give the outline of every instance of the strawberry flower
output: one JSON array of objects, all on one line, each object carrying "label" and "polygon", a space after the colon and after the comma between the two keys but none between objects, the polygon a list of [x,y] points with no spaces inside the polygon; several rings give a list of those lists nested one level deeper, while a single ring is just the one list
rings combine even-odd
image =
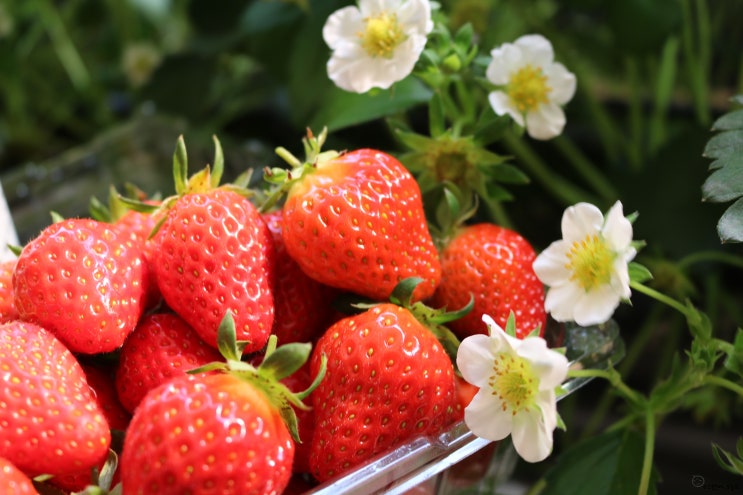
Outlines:
[{"label": "strawberry flower", "polygon": [[327,66],[329,77],[339,87],[349,92],[364,93],[375,87],[386,89],[411,73],[427,41],[427,35],[434,28],[429,0],[360,0],[357,6],[349,6],[339,9],[329,16],[323,28],[323,38],[333,52]]},{"label": "strawberry flower", "polygon": [[496,324],[488,314],[482,317],[489,330],[490,335],[478,334],[465,338],[460,344],[457,355],[457,365],[464,379],[480,389],[464,410],[464,420],[472,432],[479,437],[494,441],[502,440],[510,434],[517,453],[527,462],[537,462],[543,460],[551,453],[553,445],[552,434],[558,423],[556,404],[556,388],[566,379],[568,368],[567,358],[559,352],[548,348],[544,339],[537,336],[530,336],[522,340],[513,337]]},{"label": "strawberry flower", "polygon": [[536,275],[548,288],[545,300],[545,309],[558,321],[573,321],[582,326],[604,323],[609,319],[621,300],[628,300],[631,294],[628,264],[638,252],[632,242],[633,231],[631,222],[623,215],[622,202],[616,201],[605,218],[596,206],[586,203],[579,203],[566,209],[563,215],[561,224],[563,239],[554,242],[537,257],[533,265]]},{"label": "strawberry flower", "polygon": [[486,78],[498,88],[487,96],[491,106],[497,115],[510,115],[519,126],[524,127],[533,139],[548,140],[561,134],[566,121],[562,106],[572,99],[576,88],[576,77],[561,64],[553,61],[554,55],[551,43],[541,35],[527,35],[519,38],[513,43],[506,43],[491,51],[491,61],[486,71]]}]

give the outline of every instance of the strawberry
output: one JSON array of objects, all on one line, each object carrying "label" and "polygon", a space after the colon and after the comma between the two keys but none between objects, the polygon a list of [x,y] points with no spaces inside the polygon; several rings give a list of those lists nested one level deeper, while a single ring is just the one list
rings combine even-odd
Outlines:
[{"label": "strawberry", "polygon": [[175,195],[165,199],[154,215],[166,214],[163,221],[152,238],[155,253],[153,266],[159,289],[166,304],[192,327],[208,343],[216,348],[218,327],[226,312],[232,313],[236,326],[237,337],[246,343],[246,352],[258,351],[265,346],[274,322],[273,279],[273,246],[270,233],[259,211],[247,197],[245,189],[231,184],[219,186],[223,165],[221,149],[217,144],[214,169],[208,167],[186,179],[187,164],[185,146],[182,137],[178,142],[174,157]]},{"label": "strawberry", "polygon": [[30,477],[41,474],[62,475],[76,473],[94,466],[107,454],[111,439],[109,426],[90,389],[83,370],[75,357],[53,334],[41,327],[31,323],[16,321],[0,325],[0,369],[3,373],[3,385],[0,389],[0,456],[5,457]]},{"label": "strawberry", "polygon": [[75,218],[59,221],[48,226],[24,247],[18,259],[13,278],[14,302],[21,319],[35,323],[51,331],[74,352],[92,354],[112,351],[119,347],[134,328],[143,310],[144,285],[142,252],[104,222],[82,218]]},{"label": "strawberry", "polygon": [[30,479],[11,462],[7,458],[0,457],[0,495],[38,495],[38,492]]},{"label": "strawberry", "polygon": [[407,308],[390,303],[382,303],[359,314],[342,319],[329,328],[318,341],[310,360],[313,376],[318,372],[324,355],[328,359],[326,376],[310,396],[316,417],[316,425],[310,449],[310,461],[313,477],[322,482],[346,472],[355,466],[416,436],[437,434],[453,422],[456,404],[454,369],[450,358],[433,333],[420,323]]},{"label": "strawberry", "polygon": [[260,366],[256,368],[241,360],[241,344],[236,341],[231,317],[228,312],[219,329],[219,347],[227,359],[226,363],[214,363],[201,369],[215,372],[177,376],[147,393],[135,411],[125,439],[121,460],[121,474],[123,493],[130,495],[150,494],[217,493],[226,495],[281,494],[291,478],[294,449],[292,434],[296,434],[296,421],[291,404],[302,404],[279,380],[300,367],[309,354],[309,344],[291,344],[275,349],[275,336],[269,343],[267,353]]},{"label": "strawberry", "polygon": [[275,317],[272,333],[276,335],[279,343],[314,341],[326,327],[331,315],[332,307],[330,302],[338,291],[309,277],[287,252],[282,235],[282,210],[275,210],[263,215],[272,235],[275,251],[274,297]]},{"label": "strawberry", "polygon": [[[115,434],[121,435],[127,427],[130,419],[130,415],[119,402],[114,384],[113,366],[107,363],[80,362],[90,389],[112,432],[112,450],[114,446]],[[95,466],[95,477],[92,468],[87,468],[72,474],[52,477],[47,483],[70,492],[78,492],[84,490],[88,485],[101,486],[96,479],[97,473],[104,473],[106,469],[110,469],[108,455]],[[117,483],[112,472],[112,478],[109,486]]]},{"label": "strawberry", "polygon": [[116,390],[120,401],[128,412],[133,412],[148,391],[177,375],[184,375],[187,371],[220,359],[220,354],[212,346],[208,344],[180,317],[171,313],[154,313],[143,317],[136,329],[128,337],[121,349],[115,380]]},{"label": "strawberry", "polygon": [[18,319],[19,316],[15,306],[13,292],[12,279],[13,273],[17,260],[9,260],[0,263],[0,323],[2,323]]},{"label": "strawberry", "polygon": [[332,152],[318,153],[324,138],[324,133],[316,139],[310,134],[304,143],[309,155],[305,164],[280,151],[296,167],[288,173],[281,169],[268,170],[266,180],[280,183],[288,177],[290,181],[283,183],[287,192],[283,208],[283,235],[287,251],[308,275],[324,284],[377,300],[387,300],[394,287],[404,278],[419,277],[426,281],[417,288],[416,299],[423,300],[432,294],[440,279],[440,267],[437,253],[427,225],[420,188],[413,176],[397,159],[381,151],[370,149],[360,149],[340,154]]},{"label": "strawberry", "polygon": [[474,308],[466,315],[447,324],[462,339],[470,335],[489,332],[481,319],[484,314],[490,315],[503,329],[512,310],[516,318],[516,335],[522,339],[538,326],[542,335],[546,324],[546,313],[544,309],[544,287],[535,274],[532,267],[536,254],[529,242],[515,231],[491,223],[479,223],[459,228],[441,252],[442,280],[429,303],[435,307],[461,308],[474,298]]},{"label": "strawberry", "polygon": [[246,197],[226,189],[216,189],[205,193],[192,193],[181,196],[168,212],[167,218],[153,239],[156,247],[155,272],[160,291],[167,305],[187,322],[208,343],[216,348],[218,326],[223,315],[228,311],[234,314],[238,338],[249,342],[247,352],[260,350],[266,343],[274,322],[274,305],[272,292],[271,241],[267,226],[255,206]]}]

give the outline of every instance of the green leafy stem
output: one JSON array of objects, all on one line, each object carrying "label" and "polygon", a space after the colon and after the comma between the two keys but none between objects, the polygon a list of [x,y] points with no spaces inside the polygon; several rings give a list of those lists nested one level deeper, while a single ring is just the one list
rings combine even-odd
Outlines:
[{"label": "green leafy stem", "polygon": [[[669,376],[658,384],[646,395],[632,388],[625,383],[620,372],[612,367],[605,369],[579,369],[570,371],[569,377],[593,377],[607,380],[618,395],[625,399],[630,409],[630,413],[611,426],[609,430],[616,430],[640,423],[644,431],[645,440],[642,467],[637,493],[641,495],[649,493],[657,428],[663,417],[681,406],[684,398],[689,392],[703,386],[715,386],[724,388],[743,398],[743,386],[726,376],[737,375],[738,381],[743,375],[743,330],[738,330],[738,337],[731,343],[713,337],[710,321],[705,314],[689,303],[685,304],[637,281],[629,283],[633,290],[644,294],[680,312],[685,318],[693,339],[684,366],[678,359],[674,362]],[[722,367],[717,364],[724,357],[724,363]]]}]

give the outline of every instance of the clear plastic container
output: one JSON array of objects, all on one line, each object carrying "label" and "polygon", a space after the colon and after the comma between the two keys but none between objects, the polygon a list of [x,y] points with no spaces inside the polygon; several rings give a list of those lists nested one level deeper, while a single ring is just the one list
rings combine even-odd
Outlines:
[{"label": "clear plastic container", "polygon": [[[495,443],[476,437],[461,421],[441,435],[434,437],[418,437],[396,448],[392,451],[369,460],[343,476],[326,482],[307,491],[305,495],[365,495],[432,494],[439,495],[463,492],[472,493],[495,493],[494,486],[511,475],[518,459],[509,439]],[[550,324],[547,339],[564,347],[572,368],[593,368],[604,369],[611,363],[616,364],[624,355],[624,345],[615,322],[611,320],[605,324],[589,327]],[[571,379],[564,384],[567,393],[561,399],[574,392],[587,383],[589,379]]]}]

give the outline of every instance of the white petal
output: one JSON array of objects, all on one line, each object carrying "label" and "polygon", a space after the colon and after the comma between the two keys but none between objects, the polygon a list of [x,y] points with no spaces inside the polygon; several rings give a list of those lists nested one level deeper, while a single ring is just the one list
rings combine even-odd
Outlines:
[{"label": "white petal", "polygon": [[486,387],[492,368],[495,356],[492,351],[491,340],[489,336],[482,334],[476,334],[466,338],[460,343],[456,358],[457,366],[465,380],[470,383],[481,388]]},{"label": "white petal", "polygon": [[614,292],[622,299],[630,299],[631,291],[629,286],[630,280],[627,263],[627,261],[618,258],[615,262],[613,268],[613,272],[610,284]]},{"label": "white petal", "polygon": [[543,421],[548,432],[549,431],[553,431],[557,426],[557,403],[555,389],[553,388],[547,390],[540,390],[537,395],[536,402],[541,411]]},{"label": "white petal", "polygon": [[608,285],[603,285],[583,295],[575,301],[573,312],[574,314],[574,321],[581,326],[587,326],[604,323],[610,318],[620,302],[620,296]]},{"label": "white petal", "polygon": [[501,440],[511,433],[513,416],[510,412],[504,412],[501,406],[501,402],[488,391],[480,390],[473,398],[469,405],[465,408],[464,417],[465,422],[471,431],[478,437],[493,441]]},{"label": "white petal", "polygon": [[569,102],[574,96],[576,88],[576,76],[570,72],[560,63],[552,63],[549,67],[545,67],[543,70],[548,80],[548,84],[553,90],[548,94],[551,101],[559,105],[563,105]]},{"label": "white petal", "polygon": [[537,410],[517,414],[513,421],[513,425],[512,438],[514,447],[518,454],[527,462],[538,462],[547,458],[552,450],[553,443],[552,430],[548,430],[543,420],[541,412]]},{"label": "white petal", "polygon": [[544,36],[537,34],[523,35],[515,41],[514,45],[521,48],[524,58],[524,62],[543,68],[552,64],[554,58],[554,54],[552,44]]},{"label": "white petal", "polygon": [[574,321],[574,309],[575,301],[582,295],[583,291],[575,284],[571,283],[567,283],[562,285],[552,287],[548,289],[545,299],[545,310],[550,313],[555,320],[560,322],[569,321]]},{"label": "white petal", "polygon": [[402,3],[398,10],[398,20],[406,29],[406,31],[413,33],[428,34],[433,28],[433,22],[431,16],[431,10],[429,0],[409,0]]},{"label": "white petal", "polygon": [[523,340],[523,343],[518,350],[518,355],[528,360],[531,364],[532,368],[537,374],[540,382],[539,385],[540,390],[552,390],[563,382],[567,376],[568,366],[568,361],[565,355],[548,348],[545,340],[539,337],[530,337]]},{"label": "white petal", "polygon": [[522,54],[522,50],[518,47],[510,43],[506,43],[496,48],[491,51],[491,60],[486,70],[486,76],[489,81],[496,85],[507,85],[510,80],[512,73],[525,65]]},{"label": "white petal", "polygon": [[565,115],[561,107],[553,103],[548,102],[540,105],[534,110],[527,113],[526,118],[526,128],[528,133],[533,139],[544,140],[548,140],[558,136],[562,133],[566,122]]},{"label": "white petal", "polygon": [[583,240],[586,236],[595,234],[600,232],[604,222],[603,213],[595,206],[588,203],[578,203],[566,209],[563,215],[561,223],[562,234],[564,240],[570,243]]},{"label": "white petal", "polygon": [[571,245],[564,241],[560,240],[554,242],[538,255],[533,263],[532,267],[539,280],[544,284],[550,286],[563,283],[569,279],[571,272],[566,266],[567,260],[567,254]]},{"label": "white petal", "polygon": [[352,43],[357,44],[357,33],[363,30],[363,18],[359,9],[354,6],[349,6],[340,9],[332,13],[327,19],[322,32],[323,38],[328,46],[333,50],[337,49],[341,45],[345,43]]},{"label": "white petal", "polygon": [[494,111],[498,115],[510,115],[513,120],[520,126],[524,127],[524,121],[523,116],[513,104],[510,98],[503,91],[496,91],[489,93],[488,98],[490,104]]},{"label": "white petal", "polygon": [[623,214],[623,209],[621,201],[617,201],[611,208],[607,214],[603,231],[603,237],[607,240],[614,250],[620,252],[625,250],[631,243],[633,235],[633,228],[631,223]]}]

